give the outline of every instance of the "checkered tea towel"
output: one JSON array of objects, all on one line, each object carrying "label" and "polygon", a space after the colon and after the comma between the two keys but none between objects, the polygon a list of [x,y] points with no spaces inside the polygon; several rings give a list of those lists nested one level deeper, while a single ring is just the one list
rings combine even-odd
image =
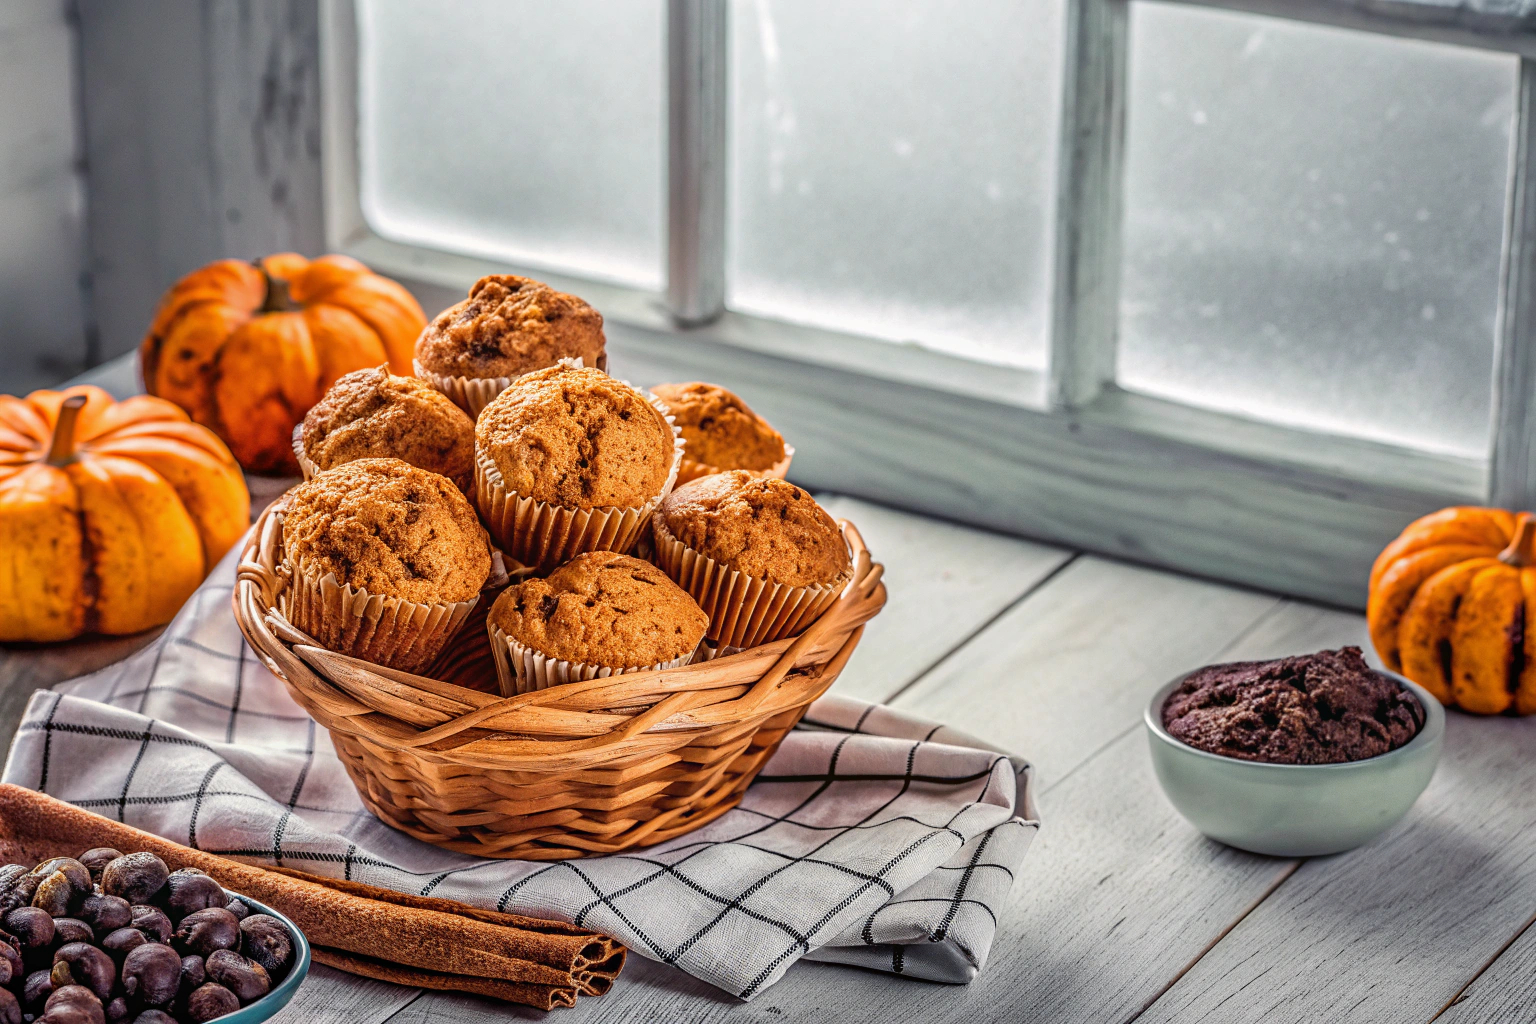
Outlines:
[{"label": "checkered tea towel", "polygon": [[323,729],[310,720],[245,644],[230,610],[236,555],[230,554],[156,642],[120,664],[33,695],[5,766],[4,778],[203,851],[585,925],[616,936],[638,954],[674,965],[745,1000],[764,990],[801,957],[866,966],[935,981],[969,982],[984,963],[1014,876],[1038,825],[1029,794],[1030,766],[958,733],[886,708],[832,696],[820,699],[783,743],[738,807],[691,834],[629,853],[553,863],[473,859],[414,840],[378,821],[363,808]]}]

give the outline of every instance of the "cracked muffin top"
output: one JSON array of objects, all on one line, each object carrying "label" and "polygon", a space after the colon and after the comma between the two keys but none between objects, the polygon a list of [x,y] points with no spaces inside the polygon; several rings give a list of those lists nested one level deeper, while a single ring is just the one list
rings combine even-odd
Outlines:
[{"label": "cracked muffin top", "polygon": [[566,508],[639,507],[662,493],[674,459],[674,433],[662,414],[636,389],[596,369],[555,366],[527,374],[516,381],[481,411],[476,431],[479,447],[495,464],[508,491]]},{"label": "cracked muffin top", "polygon": [[304,417],[299,440],[306,456],[320,471],[359,459],[392,457],[449,478],[463,490],[472,485],[474,469],[474,422],[449,399],[419,378],[392,375],[384,366],[356,371],[340,377]]},{"label": "cracked muffin top", "polygon": [[773,427],[752,411],[740,397],[722,387],[704,382],[659,385],[652,390],[668,407],[686,442],[685,459],[709,467],[714,471],[738,469],[766,472],[785,456],[785,440]]},{"label": "cracked muffin top", "polygon": [[466,299],[435,316],[416,341],[415,357],[424,369],[440,375],[479,378],[512,377],[555,364],[559,359],[580,357],[586,367],[600,368],[605,349],[603,318],[594,308],[578,297],[559,292],[541,282],[512,275],[490,275],[477,280]]},{"label": "cracked muffin top", "polygon": [[370,458],[353,461],[323,472],[293,490],[284,516],[283,536],[285,559],[317,579],[332,572],[339,582],[377,594],[423,603],[453,603],[477,597],[493,567],[488,541],[468,500],[449,479],[392,458]]},{"label": "cracked muffin top", "polygon": [[852,567],[849,552],[836,523],[808,492],[782,479],[758,477],[742,469],[699,478],[673,490],[656,514],[675,538],[690,548],[747,575],[781,585],[800,586],[835,583],[844,577]]},{"label": "cracked muffin top", "polygon": [[507,636],[551,658],[618,668],[662,664],[686,655],[698,646],[707,628],[707,616],[693,599],[652,563],[613,552],[591,552],[578,555],[546,577],[529,579],[504,591],[491,608],[490,618]]},{"label": "cracked muffin top", "polygon": [[1243,662],[1209,666],[1190,674],[1168,697],[1162,709],[1163,725],[1174,738],[1204,751],[1228,757],[1279,764],[1324,764],[1358,761],[1394,750],[1411,740],[1423,723],[1424,714],[1415,697],[1393,680],[1370,669],[1358,647],[1259,662]]}]

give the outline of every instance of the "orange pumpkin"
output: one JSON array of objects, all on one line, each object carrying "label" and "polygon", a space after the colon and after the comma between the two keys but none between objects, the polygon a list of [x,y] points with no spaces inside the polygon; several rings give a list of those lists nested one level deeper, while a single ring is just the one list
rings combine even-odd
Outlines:
[{"label": "orange pumpkin", "polygon": [[184,277],[165,295],[139,352],[146,391],[171,400],[224,439],[242,466],[254,472],[299,474],[292,444],[292,429],[332,383],[345,373],[386,363],[395,374],[411,375],[414,343],[427,322],[420,306],[407,290],[346,256],[330,255],[311,261],[287,252],[253,263],[230,259],[215,262]]},{"label": "orange pumpkin", "polygon": [[0,394],[0,641],[48,641],[69,639],[86,632],[128,634],[168,622],[206,575],[249,526],[249,499],[239,467],[222,441],[168,401],[141,395],[119,403],[99,387],[82,386],[63,391],[36,391],[24,399]]},{"label": "orange pumpkin", "polygon": [[1425,687],[1441,701],[1477,713],[1536,714],[1536,546],[1536,515],[1487,508],[1454,506],[1415,521],[1381,553],[1372,568],[1367,615],[1372,643],[1385,664]]}]

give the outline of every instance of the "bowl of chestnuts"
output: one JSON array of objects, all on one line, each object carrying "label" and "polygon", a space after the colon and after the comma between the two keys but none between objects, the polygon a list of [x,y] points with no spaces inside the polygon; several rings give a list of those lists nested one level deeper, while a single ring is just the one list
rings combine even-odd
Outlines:
[{"label": "bowl of chestnuts", "polygon": [[98,848],[74,857],[56,857],[33,866],[12,863],[0,867],[0,1024],[195,1024],[215,1020],[232,1024],[266,1021],[286,1005],[310,968],[310,949],[301,932],[281,914],[248,897],[226,891],[213,878],[193,867],[173,871],[155,854]]}]

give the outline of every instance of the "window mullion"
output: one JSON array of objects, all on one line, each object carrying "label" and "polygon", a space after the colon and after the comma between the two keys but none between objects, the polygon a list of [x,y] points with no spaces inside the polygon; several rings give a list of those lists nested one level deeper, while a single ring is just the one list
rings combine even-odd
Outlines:
[{"label": "window mullion", "polygon": [[1505,230],[1495,358],[1490,482],[1490,497],[1494,504],[1515,508],[1531,508],[1536,498],[1536,59],[1521,58]]},{"label": "window mullion", "polygon": [[1057,195],[1052,329],[1048,395],[1053,407],[1075,407],[1091,401],[1114,376],[1121,251],[1122,164],[1127,71],[1127,0],[1079,0],[1066,5],[1066,71],[1063,92]]},{"label": "window mullion", "polygon": [[717,317],[724,307],[726,130],[728,74],[727,0],[668,0],[668,199],[667,306],[674,319],[685,324],[703,323]]}]

